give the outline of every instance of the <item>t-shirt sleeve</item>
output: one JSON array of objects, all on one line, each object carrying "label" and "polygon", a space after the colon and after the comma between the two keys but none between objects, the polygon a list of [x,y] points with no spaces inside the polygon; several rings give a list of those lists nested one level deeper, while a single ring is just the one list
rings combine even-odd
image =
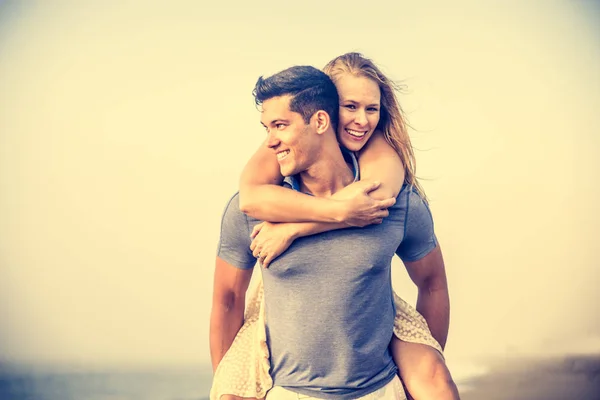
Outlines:
[{"label": "t-shirt sleeve", "polygon": [[217,256],[236,268],[245,269],[253,268],[257,260],[253,255],[250,249],[251,240],[247,216],[240,210],[238,194],[236,193],[229,201],[223,213],[221,225],[220,237],[217,252]]},{"label": "t-shirt sleeve", "polygon": [[404,261],[416,261],[424,257],[432,251],[437,245],[437,239],[434,232],[434,225],[432,215],[427,204],[415,190],[411,188],[405,200],[406,205],[405,233],[401,243],[395,253]]}]

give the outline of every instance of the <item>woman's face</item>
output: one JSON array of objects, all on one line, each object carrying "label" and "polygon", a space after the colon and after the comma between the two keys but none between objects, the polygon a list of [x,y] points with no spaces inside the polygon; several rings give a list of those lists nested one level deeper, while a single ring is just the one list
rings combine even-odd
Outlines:
[{"label": "woman's face", "polygon": [[379,86],[376,82],[368,78],[362,76],[358,77],[348,73],[344,73],[336,80],[335,84],[339,94],[340,102],[338,132],[337,131],[338,140],[343,146],[352,151],[359,151],[367,142],[377,126],[380,118],[380,100],[381,96]]}]

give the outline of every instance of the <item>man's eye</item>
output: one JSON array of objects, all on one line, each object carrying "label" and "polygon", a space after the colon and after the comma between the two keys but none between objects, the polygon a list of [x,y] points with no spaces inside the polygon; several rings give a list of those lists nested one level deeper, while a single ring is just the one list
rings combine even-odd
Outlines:
[{"label": "man's eye", "polygon": [[277,129],[281,130],[282,129],[285,127],[285,124],[279,123],[281,124],[277,124],[275,125]]}]

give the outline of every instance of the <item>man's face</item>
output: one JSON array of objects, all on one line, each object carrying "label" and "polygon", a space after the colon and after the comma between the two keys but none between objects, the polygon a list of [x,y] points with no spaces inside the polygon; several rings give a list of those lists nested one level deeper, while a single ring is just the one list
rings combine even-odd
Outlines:
[{"label": "man's face", "polygon": [[316,133],[311,123],[307,124],[299,113],[292,112],[289,107],[291,96],[286,96],[273,97],[263,102],[262,107],[261,124],[267,129],[267,138],[266,145],[276,154],[282,176],[291,176],[304,171],[309,168],[317,154],[318,143]]}]

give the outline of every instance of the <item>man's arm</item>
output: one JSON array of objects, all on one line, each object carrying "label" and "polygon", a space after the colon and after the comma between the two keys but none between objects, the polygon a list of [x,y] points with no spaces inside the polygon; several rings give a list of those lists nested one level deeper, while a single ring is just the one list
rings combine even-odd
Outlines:
[{"label": "man's arm", "polygon": [[444,349],[447,340],[449,325],[449,316],[450,312],[449,295],[444,263],[440,247],[437,245],[430,253],[417,261],[410,262],[406,261],[404,263],[409,275],[418,288],[417,309],[425,318],[433,336]]},{"label": "man's arm", "polygon": [[210,347],[211,359],[214,373],[221,360],[230,347],[236,335],[243,324],[245,305],[245,296],[252,273],[253,269],[243,269],[237,268],[229,264],[221,258],[217,257],[214,277],[213,298],[210,322]]}]

